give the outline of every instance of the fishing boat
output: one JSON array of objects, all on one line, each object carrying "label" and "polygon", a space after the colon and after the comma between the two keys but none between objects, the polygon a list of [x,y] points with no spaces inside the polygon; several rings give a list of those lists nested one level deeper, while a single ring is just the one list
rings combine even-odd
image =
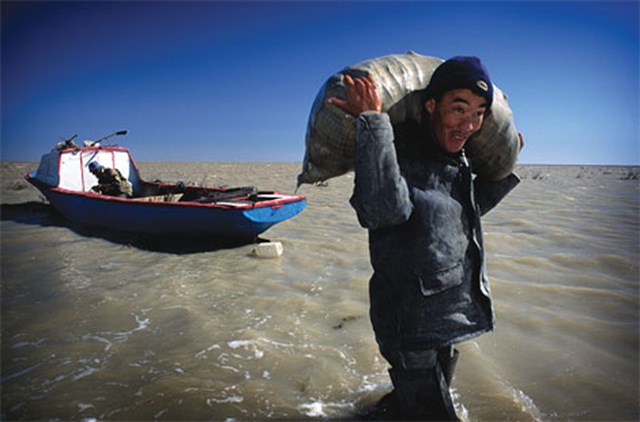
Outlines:
[{"label": "fishing boat", "polygon": [[[250,243],[256,241],[258,236],[276,224],[296,216],[306,207],[305,196],[284,194],[274,191],[263,191],[251,186],[231,188],[192,186],[179,182],[175,183],[151,182],[143,180],[129,149],[120,146],[102,145],[108,138],[128,133],[121,130],[94,142],[86,141],[80,147],[73,142],[74,137],[58,143],[52,151],[43,155],[37,169],[28,173],[25,178],[43,194],[54,209],[74,225],[85,227],[151,235],[188,238],[209,238],[213,241],[238,241]],[[96,168],[115,169],[130,187],[128,194],[117,195],[101,193],[99,188],[99,179],[92,171]]]}]

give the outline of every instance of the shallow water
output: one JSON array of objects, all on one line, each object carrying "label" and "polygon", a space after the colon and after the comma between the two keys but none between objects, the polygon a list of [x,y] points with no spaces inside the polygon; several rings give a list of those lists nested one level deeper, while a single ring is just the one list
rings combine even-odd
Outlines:
[{"label": "shallow water", "polygon": [[[348,201],[353,181],[352,174],[333,179],[326,187],[303,186],[299,192],[308,196],[308,206],[300,215],[269,230],[262,237],[284,243],[284,255],[277,259],[260,259],[251,254],[253,246],[187,252],[72,227],[42,202],[40,194],[21,178],[37,163],[2,162],[2,298],[2,419],[212,420],[348,418],[377,400],[390,388],[386,362],[379,356],[368,318],[367,282],[370,276],[366,232],[360,228]],[[496,331],[460,345],[462,353],[453,385],[458,413],[465,420],[637,420],[640,416],[638,405],[638,375],[640,186],[637,167],[521,167],[522,184],[484,219],[488,264],[498,323]],[[227,186],[253,185],[292,193],[300,164],[186,163],[140,163],[143,178]]]}]

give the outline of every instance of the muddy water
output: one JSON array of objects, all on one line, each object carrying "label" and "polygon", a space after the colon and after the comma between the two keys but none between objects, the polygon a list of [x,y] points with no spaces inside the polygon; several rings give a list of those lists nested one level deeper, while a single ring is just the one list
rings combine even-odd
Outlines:
[{"label": "muddy water", "polygon": [[[37,163],[2,163],[2,256],[2,419],[213,420],[347,418],[374,402],[390,388],[386,362],[379,356],[368,319],[367,285],[371,270],[368,260],[367,237],[348,204],[353,178],[349,175],[334,179],[325,187],[303,186],[300,191],[310,199],[304,213],[269,230],[263,237],[284,243],[284,255],[278,259],[259,259],[251,254],[252,245],[229,249],[184,251],[77,229],[61,219],[21,177]],[[462,354],[453,384],[458,412],[464,420],[638,420],[638,333],[640,198],[637,167],[522,167],[518,170],[524,181],[500,206],[484,218],[488,263],[498,322],[497,331],[460,345]],[[231,186],[249,185],[292,192],[300,164],[182,163],[140,163],[144,178]]]}]

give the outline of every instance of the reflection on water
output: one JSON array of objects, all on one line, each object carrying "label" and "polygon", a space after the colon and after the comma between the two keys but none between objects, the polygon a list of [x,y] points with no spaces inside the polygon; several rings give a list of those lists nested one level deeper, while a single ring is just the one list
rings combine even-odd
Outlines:
[{"label": "reflection on water", "polygon": [[[368,319],[367,285],[370,274],[366,232],[359,227],[348,202],[353,181],[351,174],[330,181],[327,187],[303,186],[300,191],[310,199],[304,213],[269,230],[263,237],[284,243],[284,255],[278,259],[258,259],[251,254],[252,245],[228,249],[185,251],[160,250],[74,229],[42,203],[38,193],[20,179],[34,164],[4,162],[2,166],[2,419],[184,420],[349,417],[376,401],[391,387],[384,360],[379,356]],[[638,168],[613,167],[523,167],[519,169],[524,182],[484,220],[490,274],[498,323],[497,331],[461,345],[462,355],[453,385],[459,414],[465,420],[638,420],[638,317],[639,199]],[[246,164],[202,163],[141,163],[141,172],[145,178],[234,186],[249,185],[292,192],[299,164]]]}]

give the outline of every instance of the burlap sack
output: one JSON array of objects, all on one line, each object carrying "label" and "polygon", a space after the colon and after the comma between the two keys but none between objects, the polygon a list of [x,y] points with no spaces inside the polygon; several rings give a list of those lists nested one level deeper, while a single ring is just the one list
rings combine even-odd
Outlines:
[{"label": "burlap sack", "polygon": [[[411,119],[420,120],[425,100],[420,91],[426,88],[433,72],[443,60],[411,52],[406,54],[384,56],[351,66],[331,76],[317,94],[310,113],[305,141],[306,148],[302,171],[298,178],[298,186],[305,183],[319,183],[353,170],[355,159],[355,118],[338,107],[326,102],[329,97],[345,98],[344,75],[373,75],[382,104],[383,112],[388,112],[392,124],[400,123]],[[519,141],[510,109],[507,103],[505,94],[494,85],[494,101],[491,115],[486,119],[481,130],[468,141],[466,150],[476,173],[493,180],[499,180],[510,174],[515,166],[519,150]]]}]

